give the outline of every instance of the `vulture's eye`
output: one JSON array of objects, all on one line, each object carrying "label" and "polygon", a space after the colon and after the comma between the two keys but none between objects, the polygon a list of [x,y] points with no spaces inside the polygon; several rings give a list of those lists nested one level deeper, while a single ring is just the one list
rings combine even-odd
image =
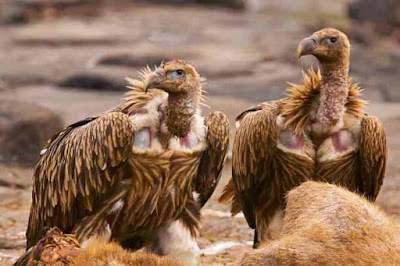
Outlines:
[{"label": "vulture's eye", "polygon": [[183,70],[179,69],[178,70],[170,71],[168,74],[169,77],[174,79],[178,79],[184,77],[185,73]]},{"label": "vulture's eye", "polygon": [[327,39],[326,38],[326,43],[331,46],[332,45],[335,43],[336,43],[337,39],[336,37],[332,37]]}]

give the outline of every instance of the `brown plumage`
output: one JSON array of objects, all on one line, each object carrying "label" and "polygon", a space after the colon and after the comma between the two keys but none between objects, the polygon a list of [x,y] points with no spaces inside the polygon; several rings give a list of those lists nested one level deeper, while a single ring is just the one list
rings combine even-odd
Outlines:
[{"label": "brown plumage", "polygon": [[109,242],[101,237],[92,240],[85,249],[81,249],[78,240],[72,235],[64,234],[57,228],[51,228],[41,240],[21,257],[13,266],[38,266],[42,265],[63,266],[71,265],[72,266],[80,266],[84,265],[89,266],[109,265],[130,266],[177,266],[181,265],[179,262],[167,257],[161,257],[156,255],[143,252],[136,252],[132,253],[123,249],[121,246],[114,242]]},{"label": "brown plumage", "polygon": [[395,220],[388,216],[376,206],[362,197],[345,189],[326,183],[306,182],[288,193],[283,227],[280,239],[262,244],[260,249],[245,254],[237,265],[246,266],[255,266],[259,265],[272,266],[278,265],[283,266],[349,266],[400,265],[400,226]]},{"label": "brown plumage", "polygon": [[336,29],[324,29],[315,33],[301,42],[298,49],[298,55],[313,54],[320,60],[321,72],[310,71],[304,75],[302,86],[291,84],[286,98],[273,102],[265,102],[242,113],[237,119],[240,124],[235,136],[232,159],[233,176],[220,199],[222,201],[232,200],[232,215],[242,210],[250,227],[255,229],[255,247],[259,240],[268,239],[268,224],[278,208],[284,207],[284,196],[287,191],[307,180],[318,180],[342,185],[365,196],[371,200],[375,200],[383,181],[387,154],[385,133],[382,124],[377,118],[364,114],[363,109],[366,103],[360,99],[360,88],[352,82],[348,75],[350,52],[350,45],[346,35]]},{"label": "brown plumage", "polygon": [[[228,146],[229,124],[226,116],[220,112],[213,112],[204,119],[200,114],[200,103],[202,99],[202,79],[192,65],[183,61],[175,60],[162,65],[152,72],[148,69],[142,73],[142,81],[128,79],[131,89],[121,105],[110,111],[83,120],[69,126],[50,140],[35,170],[32,197],[32,204],[27,232],[27,248],[32,246],[53,226],[59,227],[63,232],[76,234],[79,241],[84,241],[93,235],[111,234],[111,239],[118,242],[131,249],[138,249],[152,239],[155,230],[172,222],[178,220],[189,229],[194,237],[197,233],[200,215],[200,208],[209,198],[218,182]],[[200,199],[196,198],[194,192],[200,194]]]}]

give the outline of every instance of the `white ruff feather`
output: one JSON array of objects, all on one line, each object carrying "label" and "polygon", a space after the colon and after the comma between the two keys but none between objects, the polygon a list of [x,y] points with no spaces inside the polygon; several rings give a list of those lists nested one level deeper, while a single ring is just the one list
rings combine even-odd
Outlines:
[{"label": "white ruff feather", "polygon": [[158,242],[162,251],[164,255],[170,256],[179,261],[184,265],[193,266],[198,265],[199,254],[200,250],[197,244],[196,239],[193,238],[189,230],[179,221],[174,221],[158,230],[157,235]]},{"label": "white ruff feather", "polygon": [[206,144],[206,137],[207,129],[204,124],[204,118],[200,115],[195,113],[194,118],[194,119],[191,126],[191,131],[187,136],[187,145],[182,145],[180,139],[176,137],[171,138],[168,146],[170,149],[188,152],[191,151],[197,151],[205,148]]}]

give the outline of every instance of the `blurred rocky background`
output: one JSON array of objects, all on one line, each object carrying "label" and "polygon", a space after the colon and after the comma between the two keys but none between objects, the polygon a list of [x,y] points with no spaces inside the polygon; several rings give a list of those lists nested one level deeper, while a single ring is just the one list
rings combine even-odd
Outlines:
[{"label": "blurred rocky background", "polygon": [[[208,103],[212,108],[226,112],[233,123],[235,115],[245,108],[261,101],[276,99],[285,95],[286,82],[301,82],[301,71],[314,62],[313,58],[306,58],[300,62],[295,58],[295,50],[300,40],[323,27],[336,27],[346,32],[352,41],[351,75],[364,89],[364,97],[371,102],[369,111],[382,119],[386,127],[389,140],[389,159],[387,175],[378,203],[387,211],[396,215],[400,214],[399,192],[400,176],[400,0],[333,0],[329,1],[305,0],[52,0],[0,0],[0,213],[0,265],[10,265],[24,249],[24,234],[30,205],[32,169],[47,138],[67,124],[108,109],[118,104],[126,91],[124,77],[137,77],[137,71],[147,65],[154,66],[167,59],[182,58],[193,63],[208,80],[207,91]],[[229,163],[218,190],[204,211],[204,223],[199,242],[202,249],[202,261],[204,265],[230,264],[242,250],[249,249],[252,235],[243,217],[229,218],[228,207],[217,204],[215,199],[230,174]]]}]

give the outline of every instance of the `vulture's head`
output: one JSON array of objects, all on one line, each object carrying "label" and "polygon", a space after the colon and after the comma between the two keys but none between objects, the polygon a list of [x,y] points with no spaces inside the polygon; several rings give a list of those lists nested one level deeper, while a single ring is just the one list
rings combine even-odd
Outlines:
[{"label": "vulture's head", "polygon": [[186,62],[182,60],[173,60],[166,63],[163,63],[157,68],[146,76],[144,82],[144,86],[146,90],[154,88],[160,89],[165,91],[170,94],[177,93],[201,92],[201,87],[202,79],[193,66]]},{"label": "vulture's head", "polygon": [[348,62],[350,55],[350,43],[346,35],[342,32],[336,29],[332,28],[326,28],[312,34],[311,36],[306,38],[301,41],[297,49],[297,57],[299,58],[305,55],[314,55],[318,59],[321,64],[327,63],[342,62]]}]

